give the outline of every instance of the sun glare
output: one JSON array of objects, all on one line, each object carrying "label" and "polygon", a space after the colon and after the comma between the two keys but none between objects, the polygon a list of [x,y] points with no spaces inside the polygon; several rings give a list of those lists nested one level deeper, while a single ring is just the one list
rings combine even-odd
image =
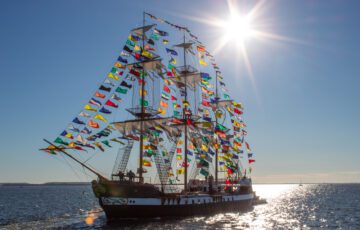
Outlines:
[{"label": "sun glare", "polygon": [[224,22],[222,26],[224,30],[225,33],[224,38],[227,42],[231,42],[233,41],[237,43],[238,44],[242,44],[245,40],[253,35],[253,33],[252,24],[249,16],[244,16],[237,14],[236,15],[232,15],[230,19],[228,21]]}]

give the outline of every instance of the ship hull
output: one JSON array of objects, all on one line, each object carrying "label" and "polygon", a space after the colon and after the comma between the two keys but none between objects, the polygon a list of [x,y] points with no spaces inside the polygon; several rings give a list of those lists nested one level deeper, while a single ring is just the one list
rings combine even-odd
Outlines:
[{"label": "ship hull", "polygon": [[100,204],[109,220],[128,218],[145,218],[168,217],[202,216],[220,213],[245,211],[250,209],[254,198],[254,194],[245,194],[241,195],[231,195],[224,197],[211,197],[211,196],[172,198],[153,198],[149,199],[145,198],[141,199],[134,199],[114,197],[115,198],[103,197],[99,197]]}]

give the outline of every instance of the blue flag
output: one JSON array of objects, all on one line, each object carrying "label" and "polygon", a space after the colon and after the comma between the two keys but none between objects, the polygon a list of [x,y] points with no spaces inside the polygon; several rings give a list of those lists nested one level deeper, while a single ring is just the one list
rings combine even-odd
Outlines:
[{"label": "blue flag", "polygon": [[99,110],[101,113],[109,114],[113,113],[109,110],[103,107]]},{"label": "blue flag", "polygon": [[178,55],[176,51],[168,48],[166,48],[166,52],[171,54],[172,55]]},{"label": "blue flag", "polygon": [[74,118],[72,122],[77,124],[84,125],[85,123],[84,122],[80,120],[76,117],[75,120]]}]

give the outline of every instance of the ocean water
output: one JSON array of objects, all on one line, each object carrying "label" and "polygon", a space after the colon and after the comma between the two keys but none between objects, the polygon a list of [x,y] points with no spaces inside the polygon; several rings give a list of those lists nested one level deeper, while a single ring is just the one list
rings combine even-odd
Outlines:
[{"label": "ocean water", "polygon": [[92,193],[90,186],[86,185],[66,186],[62,185],[42,186],[0,186],[0,229],[360,229],[360,184],[307,184],[302,186],[294,185],[276,184],[272,185],[253,185],[258,195],[268,200],[266,204],[254,206],[252,210],[241,213],[227,213],[210,216],[174,219],[133,220],[120,223],[107,223],[105,216]]}]

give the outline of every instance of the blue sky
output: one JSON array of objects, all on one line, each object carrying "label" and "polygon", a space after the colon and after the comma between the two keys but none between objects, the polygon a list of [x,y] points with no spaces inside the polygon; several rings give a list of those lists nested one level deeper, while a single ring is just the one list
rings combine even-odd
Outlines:
[{"label": "blue sky", "polygon": [[[257,157],[253,175],[255,182],[342,182],[360,182],[360,121],[360,52],[359,1],[279,1],[264,2],[257,19],[260,29],[288,38],[287,40],[261,39],[254,38],[246,40],[246,47],[253,72],[253,79],[249,74],[240,51],[233,42],[228,43],[215,57],[220,67],[232,96],[245,105],[245,117],[248,127],[248,138]],[[0,182],[22,182],[71,181],[87,180],[80,173],[75,174],[63,160],[57,160],[37,150],[44,146],[42,138],[54,138],[68,123],[88,99],[96,86],[108,72],[122,47],[131,28],[141,25],[143,10],[188,27],[197,34],[210,51],[217,47],[217,39],[223,35],[223,31],[209,25],[184,17],[188,16],[204,18],[215,17],[222,19],[228,18],[229,12],[226,1],[82,1],[58,1],[48,0],[18,1],[2,0],[0,4],[0,98],[1,108]],[[92,163],[105,173],[112,165],[114,156],[104,154]],[[237,1],[238,10],[244,12],[251,10],[257,2]]]}]

